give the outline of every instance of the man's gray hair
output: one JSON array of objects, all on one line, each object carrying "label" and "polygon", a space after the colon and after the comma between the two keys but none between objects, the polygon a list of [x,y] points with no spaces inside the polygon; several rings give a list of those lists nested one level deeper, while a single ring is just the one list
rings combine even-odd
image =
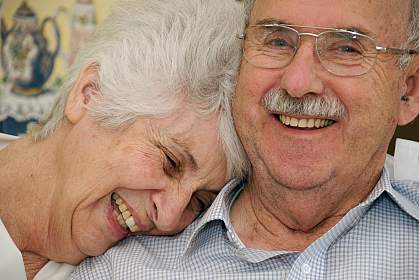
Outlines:
[{"label": "man's gray hair", "polygon": [[95,86],[98,92],[87,106],[89,114],[106,128],[114,128],[125,127],[140,117],[164,117],[173,112],[182,110],[181,105],[186,103],[203,115],[220,112],[218,131],[219,137],[226,154],[229,177],[243,177],[248,170],[248,162],[234,129],[231,113],[231,98],[234,91],[241,55],[241,43],[235,35],[242,32],[245,22],[245,15],[243,4],[235,1],[223,0],[127,0],[116,2],[109,17],[97,29],[92,39],[79,54],[69,72],[68,77],[58,93],[59,97],[50,115],[32,134],[37,139],[44,139],[66,121],[64,110],[68,95],[83,69],[88,66],[97,67],[98,80]]},{"label": "man's gray hair", "polygon": [[[407,42],[406,47],[414,49],[419,50],[419,0],[411,0],[411,11],[408,28],[408,38]],[[405,55],[400,58],[400,65],[402,69],[406,68],[409,64],[413,56],[409,55]]]},{"label": "man's gray hair", "polygon": [[410,47],[414,49],[419,49],[419,0],[412,0],[411,12],[408,31],[408,42]]},{"label": "man's gray hair", "polygon": [[[406,47],[418,50],[419,48],[419,0],[411,0],[411,10],[408,28],[408,38]],[[256,0],[240,0],[244,3],[246,15],[246,23],[248,23],[253,6]],[[403,69],[407,67],[411,60],[412,56],[410,55],[403,55],[400,59],[400,67]]]}]

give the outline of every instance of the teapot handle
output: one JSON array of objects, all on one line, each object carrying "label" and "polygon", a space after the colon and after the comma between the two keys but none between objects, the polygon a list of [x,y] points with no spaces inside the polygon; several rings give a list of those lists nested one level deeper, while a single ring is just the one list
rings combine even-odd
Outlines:
[{"label": "teapot handle", "polygon": [[5,23],[2,17],[0,15],[0,67],[4,67],[2,68],[5,69],[4,63],[3,52],[3,48],[4,42],[7,36],[7,33]]},{"label": "teapot handle", "polygon": [[54,51],[52,53],[52,58],[54,59],[58,53],[58,52],[60,48],[60,33],[58,27],[58,26],[54,17],[47,17],[42,21],[41,28],[41,33],[44,34],[44,30],[48,21],[51,21],[54,31],[56,42],[56,47]]},{"label": "teapot handle", "polygon": [[0,33],[1,47],[3,44],[3,42],[6,36],[6,32],[7,34],[5,23],[2,17],[0,15],[0,24],[1,28],[0,32],[2,33]]}]

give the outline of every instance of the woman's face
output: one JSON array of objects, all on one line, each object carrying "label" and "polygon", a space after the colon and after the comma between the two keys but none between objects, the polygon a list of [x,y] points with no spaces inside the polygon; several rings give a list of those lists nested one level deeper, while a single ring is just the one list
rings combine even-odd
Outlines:
[{"label": "woman's face", "polygon": [[54,223],[59,226],[57,245],[60,250],[57,254],[63,261],[77,263],[87,256],[99,255],[118,241],[131,234],[147,234],[152,235],[173,234],[182,230],[195,219],[202,210],[208,207],[226,181],[226,164],[222,147],[218,139],[216,114],[203,118],[191,111],[183,111],[168,118],[154,119],[140,119],[122,131],[106,130],[98,126],[87,114],[76,124],[72,127],[62,146],[61,158],[60,189],[55,195]]}]

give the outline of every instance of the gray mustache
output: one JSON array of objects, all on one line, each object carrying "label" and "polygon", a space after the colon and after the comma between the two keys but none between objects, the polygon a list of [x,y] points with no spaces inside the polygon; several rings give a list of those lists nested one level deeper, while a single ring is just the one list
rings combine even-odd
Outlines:
[{"label": "gray mustache", "polygon": [[293,97],[288,94],[286,90],[282,89],[271,89],[263,99],[264,106],[269,112],[277,114],[292,114],[312,116],[337,120],[343,118],[346,114],[346,109],[340,100],[336,97],[327,97],[308,94],[300,98]]}]

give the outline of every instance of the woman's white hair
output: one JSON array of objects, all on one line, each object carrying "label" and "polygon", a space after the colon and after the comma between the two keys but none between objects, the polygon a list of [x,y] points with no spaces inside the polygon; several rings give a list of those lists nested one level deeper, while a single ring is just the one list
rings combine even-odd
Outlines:
[{"label": "woman's white hair", "polygon": [[97,67],[98,79],[96,83],[97,95],[93,96],[88,108],[89,114],[105,127],[116,128],[128,125],[140,117],[163,117],[178,110],[182,110],[181,105],[187,103],[204,115],[219,112],[219,137],[226,153],[229,177],[242,177],[248,172],[248,162],[234,129],[231,113],[230,102],[234,91],[241,55],[240,41],[236,36],[243,31],[245,20],[244,4],[233,0],[125,0],[116,2],[109,17],[97,29],[92,39],[80,53],[70,70],[68,77],[58,93],[59,97],[49,117],[31,132],[35,139],[44,139],[66,121],[64,111],[67,97],[82,70],[88,66]]}]

